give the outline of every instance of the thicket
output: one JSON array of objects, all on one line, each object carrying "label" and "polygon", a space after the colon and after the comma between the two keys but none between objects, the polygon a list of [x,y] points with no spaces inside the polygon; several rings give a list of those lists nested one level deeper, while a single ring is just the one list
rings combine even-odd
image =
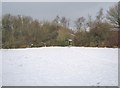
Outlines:
[{"label": "thicket", "polygon": [[[88,18],[80,17],[74,22],[76,29],[72,30],[69,26],[71,26],[69,24],[70,20],[65,17],[62,17],[56,16],[54,20],[49,22],[47,21],[43,21],[35,20],[28,16],[22,16],[20,15],[14,16],[10,14],[7,14],[3,15],[2,20],[2,27],[0,27],[0,28],[2,31],[2,48],[18,48],[33,47],[52,46],[70,46],[68,45],[76,46],[95,47],[120,47],[120,33],[119,28],[120,26],[119,15],[117,15],[118,17],[118,19],[116,19],[116,14],[120,13],[119,12],[119,8],[118,10],[116,7],[117,6],[110,8],[107,13],[107,14],[106,18],[103,12],[103,9],[100,9],[99,12],[98,12],[95,20],[93,20],[89,14]],[[114,23],[112,19],[116,20],[115,23]],[[117,9],[113,9],[113,8],[115,8]]]}]

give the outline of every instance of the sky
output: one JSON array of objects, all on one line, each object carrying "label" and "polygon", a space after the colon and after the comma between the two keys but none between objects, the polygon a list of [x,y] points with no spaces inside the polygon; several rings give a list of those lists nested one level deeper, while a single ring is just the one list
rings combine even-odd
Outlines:
[{"label": "sky", "polygon": [[2,2],[2,13],[3,15],[9,13],[13,15],[21,15],[30,16],[35,19],[51,21],[52,20],[58,15],[61,17],[64,16],[73,21],[82,16],[87,17],[89,13],[94,19],[96,15],[100,8],[103,8],[105,13],[109,8],[110,7],[112,6],[116,3],[114,2]]},{"label": "sky", "polygon": [[2,3],[0,1],[0,17],[1,19],[2,11]]}]

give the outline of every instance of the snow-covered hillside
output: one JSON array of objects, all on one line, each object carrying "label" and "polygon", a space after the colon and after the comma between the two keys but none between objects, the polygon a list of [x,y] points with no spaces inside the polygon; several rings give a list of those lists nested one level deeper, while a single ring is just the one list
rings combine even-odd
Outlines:
[{"label": "snow-covered hillside", "polygon": [[5,86],[117,86],[118,84],[118,49],[116,48],[94,48],[74,47],[43,47],[41,48],[37,48],[17,49],[13,49],[7,50],[9,49],[3,49],[2,51],[3,55],[2,57],[3,69],[2,78],[3,76],[2,85]]}]

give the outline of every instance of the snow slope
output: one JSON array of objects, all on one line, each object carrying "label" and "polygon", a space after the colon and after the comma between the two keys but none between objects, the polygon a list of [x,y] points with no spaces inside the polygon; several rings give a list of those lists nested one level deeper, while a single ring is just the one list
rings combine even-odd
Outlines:
[{"label": "snow slope", "polygon": [[44,47],[40,48],[36,48],[16,49],[10,49],[12,50],[4,49],[2,51],[3,55],[2,56],[3,69],[2,78],[3,76],[2,85],[5,86],[117,86],[118,84],[118,49],[116,48],[93,48],[75,47]]}]

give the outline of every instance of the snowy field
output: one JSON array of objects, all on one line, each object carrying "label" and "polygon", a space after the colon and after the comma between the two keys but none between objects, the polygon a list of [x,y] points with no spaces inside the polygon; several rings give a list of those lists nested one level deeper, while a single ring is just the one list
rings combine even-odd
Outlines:
[{"label": "snowy field", "polygon": [[2,87],[2,51],[0,49],[0,88]]},{"label": "snowy field", "polygon": [[2,78],[2,85],[5,86],[118,86],[118,49],[116,48],[94,48],[74,47],[43,47],[41,48],[36,48],[16,49],[3,49],[2,52]]}]

